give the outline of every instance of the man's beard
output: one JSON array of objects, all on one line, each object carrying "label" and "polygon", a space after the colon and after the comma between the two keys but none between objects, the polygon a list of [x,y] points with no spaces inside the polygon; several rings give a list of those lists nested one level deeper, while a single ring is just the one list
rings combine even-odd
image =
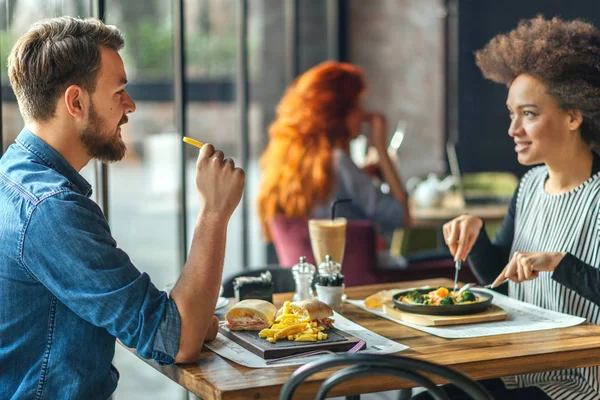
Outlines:
[{"label": "man's beard", "polygon": [[91,104],[89,110],[89,121],[88,125],[80,135],[81,142],[90,157],[107,163],[121,160],[124,156],[126,152],[126,146],[121,137],[117,135],[116,131],[110,133],[103,120],[96,113],[94,105]]}]

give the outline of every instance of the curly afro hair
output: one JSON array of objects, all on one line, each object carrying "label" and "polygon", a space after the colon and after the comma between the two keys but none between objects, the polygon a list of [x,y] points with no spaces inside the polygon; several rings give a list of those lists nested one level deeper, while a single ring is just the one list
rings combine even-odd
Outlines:
[{"label": "curly afro hair", "polygon": [[548,93],[556,99],[563,110],[579,110],[584,118],[579,132],[583,140],[590,145],[597,145],[600,141],[600,31],[590,24],[578,19],[571,21],[564,21],[556,17],[551,20],[545,20],[541,15],[533,19],[521,21],[514,30],[506,34],[500,34],[495,37],[482,49],[476,52],[476,63],[486,78],[509,86],[516,77],[522,74],[528,74],[540,80],[546,87]]}]

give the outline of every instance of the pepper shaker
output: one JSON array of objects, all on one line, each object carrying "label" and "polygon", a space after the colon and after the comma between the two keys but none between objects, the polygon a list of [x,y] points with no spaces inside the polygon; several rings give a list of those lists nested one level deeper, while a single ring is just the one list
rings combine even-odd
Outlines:
[{"label": "pepper shaker", "polygon": [[305,257],[301,256],[299,259],[299,263],[292,267],[292,274],[297,288],[293,297],[293,301],[313,299],[314,297],[312,290],[312,285],[316,270],[315,266],[307,262]]}]

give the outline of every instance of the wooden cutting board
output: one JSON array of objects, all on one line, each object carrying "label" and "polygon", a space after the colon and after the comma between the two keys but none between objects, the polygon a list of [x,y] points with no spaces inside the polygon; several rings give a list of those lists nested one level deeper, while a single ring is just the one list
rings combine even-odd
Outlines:
[{"label": "wooden cutting board", "polygon": [[[259,331],[233,331],[224,326],[220,326],[219,332],[243,347],[266,360],[317,350],[330,350],[336,352],[347,351],[360,341],[359,338],[337,329],[333,328],[325,331],[329,337],[325,340],[314,342],[298,342],[286,340],[279,340],[273,344],[257,336]],[[366,344],[362,348],[366,348]]]},{"label": "wooden cutting board", "polygon": [[506,312],[498,306],[491,305],[486,311],[474,314],[464,315],[432,315],[418,314],[406,312],[396,309],[390,301],[383,304],[383,310],[386,315],[402,321],[422,326],[441,326],[478,323],[485,322],[505,320],[507,316]]}]

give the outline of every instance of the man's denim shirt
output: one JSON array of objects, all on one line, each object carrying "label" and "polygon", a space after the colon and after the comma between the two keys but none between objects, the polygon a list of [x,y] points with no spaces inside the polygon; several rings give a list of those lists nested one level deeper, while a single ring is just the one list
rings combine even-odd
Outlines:
[{"label": "man's denim shirt", "polygon": [[173,363],[179,347],[180,319],[175,303],[153,285],[148,275],[137,270],[125,252],[118,248],[100,208],[90,198],[91,186],[56,150],[25,128],[0,160],[0,399],[107,399],[116,388],[119,374],[112,364],[116,337],[129,347],[135,348],[140,356],[167,364]]}]

